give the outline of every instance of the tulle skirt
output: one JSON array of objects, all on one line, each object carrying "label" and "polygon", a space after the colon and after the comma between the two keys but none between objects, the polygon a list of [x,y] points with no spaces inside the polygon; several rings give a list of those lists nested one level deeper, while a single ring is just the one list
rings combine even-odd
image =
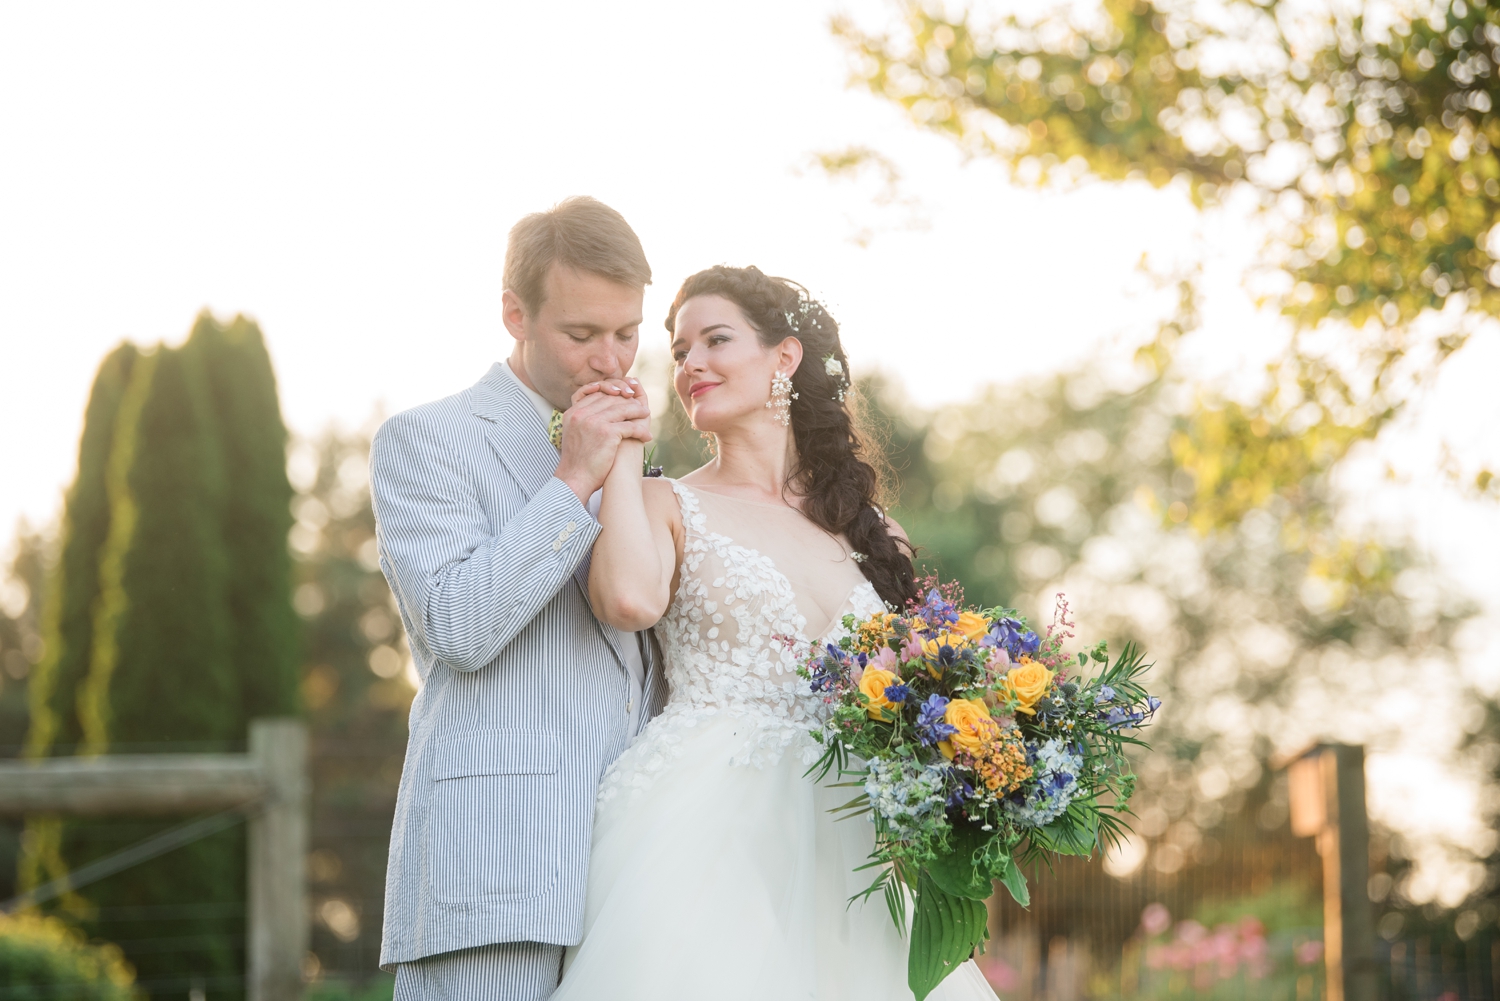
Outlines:
[{"label": "tulle skirt", "polygon": [[[653,739],[654,723],[614,766],[620,795],[601,801],[596,815],[583,942],[567,952],[562,983],[552,1000],[636,999],[866,1001],[910,1001],[906,972],[907,943],[895,930],[882,895],[847,904],[874,877],[871,870],[856,871],[873,849],[873,830],[866,816],[841,821],[827,811],[853,797],[858,790],[813,786],[800,755],[791,750],[762,765],[738,764],[754,723],[724,714],[676,731],[669,744]],[[995,995],[973,962],[962,965],[930,997],[937,1001],[994,1001]]]}]

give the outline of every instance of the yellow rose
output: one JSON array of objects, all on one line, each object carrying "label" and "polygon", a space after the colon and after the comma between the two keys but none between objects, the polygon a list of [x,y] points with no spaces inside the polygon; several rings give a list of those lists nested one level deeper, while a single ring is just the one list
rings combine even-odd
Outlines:
[{"label": "yellow rose", "polygon": [[940,742],[938,748],[951,761],[959,750],[971,752],[998,733],[998,727],[990,715],[988,708],[981,699],[955,699],[948,702],[943,721],[958,731],[947,740]]},{"label": "yellow rose", "polygon": [[873,719],[882,720],[889,718],[884,710],[892,704],[884,695],[886,688],[899,682],[898,676],[891,671],[867,666],[859,682],[859,689],[867,699],[867,712]]},{"label": "yellow rose", "polygon": [[1043,665],[1023,656],[1016,666],[1009,670],[1006,677],[1006,686],[1018,702],[1017,711],[1032,715],[1036,714],[1033,706],[1049,691],[1054,674]]},{"label": "yellow rose", "polygon": [[984,616],[974,612],[962,612],[954,628],[959,632],[964,634],[970,642],[978,642],[988,630],[990,623]]}]

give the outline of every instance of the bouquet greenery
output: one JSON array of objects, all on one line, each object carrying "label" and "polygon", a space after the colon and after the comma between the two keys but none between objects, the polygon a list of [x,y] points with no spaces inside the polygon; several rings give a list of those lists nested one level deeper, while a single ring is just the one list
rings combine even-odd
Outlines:
[{"label": "bouquet greenery", "polygon": [[[908,983],[920,1001],[988,938],[986,902],[997,879],[1023,907],[1030,901],[1022,866],[1050,854],[1086,855],[1120,838],[1135,777],[1123,750],[1160,705],[1138,682],[1149,666],[1130,644],[1111,662],[1104,642],[1074,656],[1062,650],[1073,634],[1067,602],[1060,596],[1053,622],[1041,638],[1014,609],[965,609],[958,586],[933,584],[924,599],[903,612],[842,620],[848,636],[813,653],[800,672],[829,708],[815,736],[827,749],[808,773],[821,782],[833,771],[861,793],[839,811],[873,818],[877,845],[867,866],[879,874],[857,900],[882,892],[897,927],[906,933],[907,894],[915,897],[909,940]],[[1080,674],[1092,664],[1098,672],[1085,680]]]}]

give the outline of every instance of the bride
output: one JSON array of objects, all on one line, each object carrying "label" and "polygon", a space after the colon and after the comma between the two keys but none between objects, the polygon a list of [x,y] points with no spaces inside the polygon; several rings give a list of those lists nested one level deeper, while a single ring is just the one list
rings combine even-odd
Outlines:
[{"label": "bride", "polygon": [[[626,440],[605,483],[588,589],[596,615],[623,631],[654,627],[667,659],[670,702],[603,776],[596,810],[583,942],[568,952],[556,1001],[580,999],[907,999],[906,942],[895,930],[882,897],[847,903],[874,878],[862,866],[873,847],[873,828],[865,817],[839,822],[828,810],[849,798],[850,790],[821,788],[804,776],[818,703],[794,672],[812,644],[839,637],[844,614],[864,616],[907,601],[916,591],[909,547],[900,528],[876,507],[877,480],[844,404],[849,371],[835,321],[801,287],[750,268],[715,267],[688,278],[668,313],[677,392],[695,428],[715,436],[716,458],[679,481],[641,477],[642,443]],[[994,993],[970,961],[929,996],[940,1001],[994,1000]]]}]

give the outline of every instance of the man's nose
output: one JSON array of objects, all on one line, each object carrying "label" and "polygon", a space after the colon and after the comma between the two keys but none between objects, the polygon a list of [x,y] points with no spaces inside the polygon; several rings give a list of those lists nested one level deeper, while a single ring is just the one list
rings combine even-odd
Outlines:
[{"label": "man's nose", "polygon": [[617,353],[610,348],[594,351],[590,359],[590,367],[603,378],[617,378],[623,376],[623,370]]}]

